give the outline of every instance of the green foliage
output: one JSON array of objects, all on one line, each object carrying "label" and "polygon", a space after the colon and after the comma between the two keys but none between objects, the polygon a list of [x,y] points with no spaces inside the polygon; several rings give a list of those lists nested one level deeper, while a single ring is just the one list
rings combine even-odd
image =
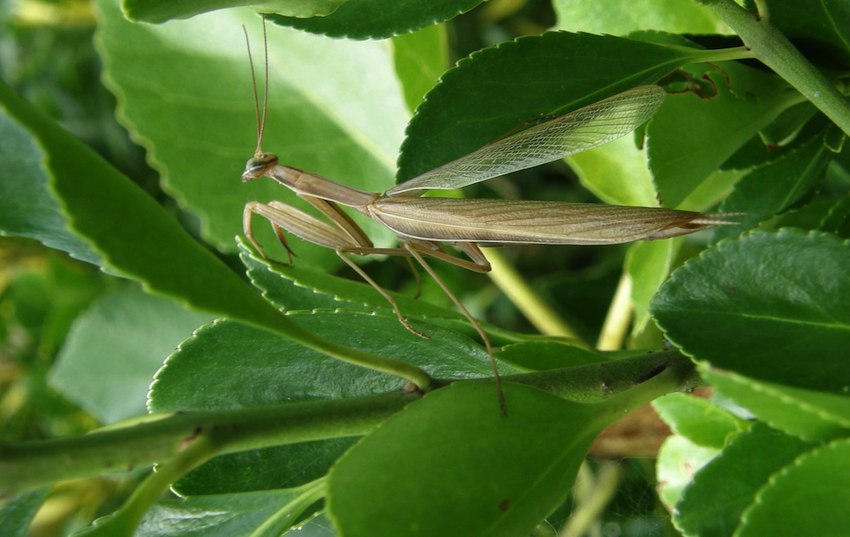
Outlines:
[{"label": "green foliage", "polygon": [[[446,40],[497,13],[492,2],[443,26],[429,26],[475,8],[479,1],[123,1],[96,1],[96,46],[103,61],[105,84],[118,98],[117,118],[144,149],[165,193],[146,187],[142,167],[127,176],[18,95],[21,78],[0,84],[0,229],[7,268],[0,272],[0,347],[3,425],[0,447],[0,528],[22,536],[53,482],[158,466],[132,485],[136,492],[86,506],[56,534],[174,536],[299,535],[545,535],[569,517],[586,532],[615,520],[623,535],[662,535],[663,529],[636,530],[653,512],[652,503],[629,519],[601,508],[617,494],[602,475],[578,471],[588,449],[602,429],[630,410],[651,401],[673,431],[660,450],[656,473],[660,499],[676,528],[687,536],[841,535],[850,524],[846,476],[850,471],[850,370],[845,356],[850,345],[850,172],[846,143],[850,106],[837,89],[848,74],[850,14],[841,2],[770,2],[769,16],[758,20],[729,0],[678,2],[554,2],[560,31],[511,38],[510,28],[535,26],[521,12],[480,32],[492,45],[472,52],[447,48]],[[577,336],[531,335],[518,310],[543,303],[518,297],[516,307],[483,284],[484,277],[433,262],[448,284],[483,322],[493,341],[507,406],[501,413],[486,351],[476,333],[428,278],[419,286],[402,263],[382,262],[365,267],[391,294],[422,338],[404,329],[385,300],[368,285],[333,273],[342,265],[331,252],[292,238],[294,267],[264,221],[254,223],[266,259],[240,238],[244,203],[277,200],[311,207],[270,180],[240,183],[240,166],[254,151],[255,117],[241,23],[256,37],[261,19],[245,5],[270,13],[267,147],[284,162],[369,192],[380,192],[550,115],[567,112],[641,84],[660,84],[669,93],[661,109],[636,135],[569,158],[581,184],[570,186],[553,165],[467,189],[478,195],[632,204],[728,212],[737,225],[667,241],[598,248],[518,247],[507,251],[533,293],[548,289]],[[391,246],[393,233],[355,214],[376,245]],[[677,393],[701,383],[714,387],[710,400]],[[78,436],[92,422],[58,395],[73,401],[106,427]],[[31,238],[80,261],[61,260],[30,244]],[[651,491],[653,479],[633,473],[627,478]],[[392,41],[347,41],[340,38],[392,37]],[[448,54],[466,55],[448,71]],[[170,486],[181,498],[163,497]],[[751,48],[740,48],[732,30]]]},{"label": "green foliage", "polygon": [[[811,447],[797,437],[789,436],[756,422],[751,428],[732,439],[723,451],[714,458],[694,476],[692,484],[688,487],[679,504],[682,514],[673,520],[687,534],[712,536],[731,535],[740,523],[740,517],[745,508],[756,501],[756,495],[772,475],[782,468],[793,463],[794,459]],[[752,453],[758,453],[759,457],[753,457]]]},{"label": "green foliage", "polygon": [[[428,95],[410,122],[399,159],[398,181],[409,179],[477,149],[535,118],[575,109],[636,86],[652,82],[693,58],[688,52],[610,36],[553,32],[538,36],[523,38],[481,51],[459,62],[455,68],[445,73],[440,82]],[[595,68],[600,63],[607,65],[604,70]]]},{"label": "green foliage", "polygon": [[682,436],[694,443],[701,446],[719,449],[727,443],[727,439],[739,433],[745,428],[739,419],[724,409],[712,404],[706,400],[682,394],[669,394],[653,402],[653,406],[659,414],[670,426],[674,433]]},{"label": "green foliage", "polygon": [[[755,231],[732,241],[721,242],[676,273],[656,295],[653,305],[654,316],[669,339],[688,353],[719,367],[730,369],[758,379],[803,388],[846,394],[850,388],[850,364],[834,358],[835,350],[850,346],[850,315],[845,298],[850,292],[850,277],[844,269],[850,262],[850,245],[831,234],[784,229],[777,232]],[[696,325],[703,326],[705,330],[692,330]]]},{"label": "green foliage", "polygon": [[185,537],[189,536],[226,537],[237,535],[250,535],[258,537],[275,537],[300,521],[304,513],[320,496],[322,488],[313,483],[302,487],[290,489],[268,490],[232,495],[207,494],[180,500],[168,500],[160,502],[153,507],[137,530],[137,537]]},{"label": "green foliage", "polygon": [[[834,489],[841,491],[846,485],[845,477],[850,469],[850,443],[846,438],[817,447],[797,457],[794,462],[772,475],[768,484],[759,491],[758,501],[751,505],[742,515],[742,523],[737,534],[746,537],[769,534],[783,537],[799,535],[816,526],[822,535],[838,536],[843,534],[850,523],[850,502],[845,494],[833,494]],[[788,511],[792,506],[804,508],[791,511],[790,516],[778,517],[774,514]],[[801,502],[795,501],[799,495],[804,498]]]},{"label": "green foliage", "polygon": [[0,509],[0,520],[3,524],[4,532],[10,537],[26,537],[30,523],[41,505],[47,496],[48,490],[45,488],[34,490],[20,495],[14,498],[7,500]]},{"label": "green foliage", "polygon": [[48,246],[65,251],[81,260],[97,262],[98,257],[83,240],[69,230],[60,210],[59,203],[50,190],[49,181],[51,176],[63,173],[63,167],[55,164],[55,159],[48,159],[43,148],[21,122],[20,113],[25,113],[25,104],[16,101],[16,96],[4,85],[0,85],[4,104],[4,113],[0,118],[0,129],[4,142],[4,149],[0,163],[7,170],[15,170],[22,174],[26,171],[28,182],[4,180],[0,185],[0,212],[4,235],[36,238]]},{"label": "green foliage", "polygon": [[[758,70],[733,63],[729,65],[723,64],[721,72],[703,70],[696,74],[707,77],[716,93],[709,98],[689,92],[671,96],[649,126],[649,162],[662,203],[666,206],[675,207],[681,205],[691,193],[704,183],[711,181],[711,173],[718,169],[744,145],[798,99],[782,80],[765,74]],[[682,126],[696,123],[702,127],[697,132],[684,136],[678,131]]]},{"label": "green foliage", "polygon": [[846,44],[850,38],[847,27],[844,23],[848,15],[848,5],[840,0],[827,0],[822,2],[790,3],[772,8],[772,19],[789,37],[801,43],[801,50],[820,60],[826,60],[834,64],[845,66],[850,65],[850,56]]},{"label": "green foliage", "polygon": [[[383,423],[380,428],[357,444],[340,459],[329,474],[329,511],[337,526],[351,536],[408,534],[413,535],[523,535],[563,501],[583,455],[594,438],[608,421],[604,406],[573,403],[529,387],[507,384],[503,388],[510,410],[506,417],[494,411],[493,383],[454,385],[429,395]],[[505,457],[511,452],[520,458]],[[481,456],[491,450],[492,457]]]},{"label": "green foliage", "polygon": [[300,18],[323,17],[332,13],[348,0],[204,0],[197,0],[177,2],[166,0],[128,0],[123,3],[123,10],[128,19],[133,20],[154,23],[161,23],[169,20],[187,18],[210,11],[239,6],[250,6],[262,12],[276,13]]},{"label": "green foliage", "polygon": [[[123,287],[100,298],[78,317],[58,357],[50,378],[51,385],[85,409],[103,423],[112,423],[145,413],[146,407],[145,394],[153,376],[162,365],[162,357],[169,354],[195,327],[212,320],[211,316],[182,308],[174,301],[146,294],[136,287]],[[110,379],[104,387],[103,379]]]},{"label": "green foliage", "polygon": [[385,38],[414,31],[432,24],[445,21],[471,9],[483,0],[433,0],[425,4],[416,0],[347,0],[339,9],[324,17],[300,18],[289,16],[285,13],[270,16],[269,19],[277,24],[288,26],[313,33],[337,37],[346,37],[354,39],[366,39]]},{"label": "green foliage", "polygon": [[640,30],[651,30],[675,33],[709,34],[714,33],[728,33],[727,29],[711,10],[695,2],[683,3],[676,0],[636,0],[630,3],[630,10],[623,10],[618,0],[555,0],[553,4],[558,16],[558,28],[563,30],[624,35]]}]

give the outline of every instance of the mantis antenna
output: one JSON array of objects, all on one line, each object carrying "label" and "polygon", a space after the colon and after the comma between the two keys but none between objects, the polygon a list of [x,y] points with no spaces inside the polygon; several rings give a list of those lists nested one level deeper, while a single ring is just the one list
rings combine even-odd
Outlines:
[{"label": "mantis antenna", "polygon": [[268,102],[269,80],[268,82],[269,62],[267,36],[265,18],[263,15],[263,23],[264,61],[264,85],[263,96],[262,117],[260,111],[259,100],[255,70],[248,33],[246,27],[242,25],[243,32],[245,37],[250,66],[257,127],[257,147],[255,151],[255,157],[260,157],[262,154],[261,145],[266,121]]}]

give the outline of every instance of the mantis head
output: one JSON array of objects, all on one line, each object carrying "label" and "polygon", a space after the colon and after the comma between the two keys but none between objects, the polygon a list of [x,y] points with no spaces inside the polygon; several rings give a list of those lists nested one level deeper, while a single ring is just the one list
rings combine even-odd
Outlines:
[{"label": "mantis head", "polygon": [[275,154],[258,152],[255,156],[248,160],[246,164],[245,169],[241,177],[243,182],[247,182],[260,177],[266,176],[268,172],[278,164],[278,158]]}]

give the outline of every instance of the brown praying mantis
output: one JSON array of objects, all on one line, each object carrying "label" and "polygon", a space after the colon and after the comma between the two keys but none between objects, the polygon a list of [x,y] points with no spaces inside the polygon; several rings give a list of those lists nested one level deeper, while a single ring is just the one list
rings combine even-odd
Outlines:
[{"label": "brown praying mantis", "polygon": [[[428,338],[404,317],[396,301],[348,256],[353,255],[381,254],[406,257],[415,271],[414,260],[433,278],[478,333],[486,348],[501,397],[500,381],[489,336],[425,259],[437,259],[483,274],[492,269],[480,247],[513,244],[598,245],[667,238],[686,234],[714,225],[736,223],[726,220],[731,214],[708,214],[654,207],[636,207],[544,201],[429,198],[420,196],[427,190],[455,189],[552,161],[598,146],[634,131],[657,111],[667,94],[656,85],[639,86],[577,110],[541,121],[530,127],[497,140],[473,152],[398,185],[381,194],[361,190],[279,163],[278,156],[261,150],[268,100],[268,53],[266,48],[265,94],[261,118],[253,61],[251,65],[257,121],[257,148],[242,174],[243,183],[266,176],[285,186],[324,215],[327,222],[282,202],[248,202],[243,210],[243,232],[261,255],[265,255],[252,232],[252,216],[257,214],[268,220],[292,262],[292,254],[283,232],[330,249],[387,300],[401,324],[412,333]],[[357,211],[389,228],[399,239],[399,247],[377,247],[341,206]],[[450,244],[467,257],[460,257],[444,250],[442,244]]]}]

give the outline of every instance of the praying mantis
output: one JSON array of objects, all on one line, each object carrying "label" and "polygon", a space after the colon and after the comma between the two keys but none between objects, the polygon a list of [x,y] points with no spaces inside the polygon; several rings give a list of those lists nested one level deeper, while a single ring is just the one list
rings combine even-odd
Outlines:
[{"label": "praying mantis", "polygon": [[[243,214],[243,233],[261,255],[266,256],[251,229],[254,214],[268,220],[292,263],[292,253],[284,232],[332,250],[389,303],[400,323],[414,335],[429,337],[410,323],[401,312],[396,300],[351,259],[351,255],[382,254],[407,258],[415,272],[414,259],[438,284],[480,336],[485,346],[501,398],[500,379],[488,334],[425,259],[436,259],[482,274],[492,269],[480,247],[513,244],[595,245],[667,238],[687,234],[714,225],[731,225],[730,214],[708,214],[654,207],[634,207],[560,202],[489,199],[456,199],[420,197],[425,191],[455,189],[569,156],[624,136],[652,117],[667,95],[660,86],[642,85],[558,117],[546,118],[532,126],[495,141],[471,153],[387,190],[384,194],[363,191],[280,163],[278,157],[261,149],[268,99],[268,54],[266,46],[266,76],[262,117],[249,45],[257,125],[257,146],[242,175],[243,183],[267,176],[288,188],[326,217],[326,221],[279,201],[246,203]],[[387,227],[399,238],[398,247],[375,247],[367,235],[341,207],[359,212]],[[443,250],[442,244],[450,244],[466,257],[461,257]]]}]

